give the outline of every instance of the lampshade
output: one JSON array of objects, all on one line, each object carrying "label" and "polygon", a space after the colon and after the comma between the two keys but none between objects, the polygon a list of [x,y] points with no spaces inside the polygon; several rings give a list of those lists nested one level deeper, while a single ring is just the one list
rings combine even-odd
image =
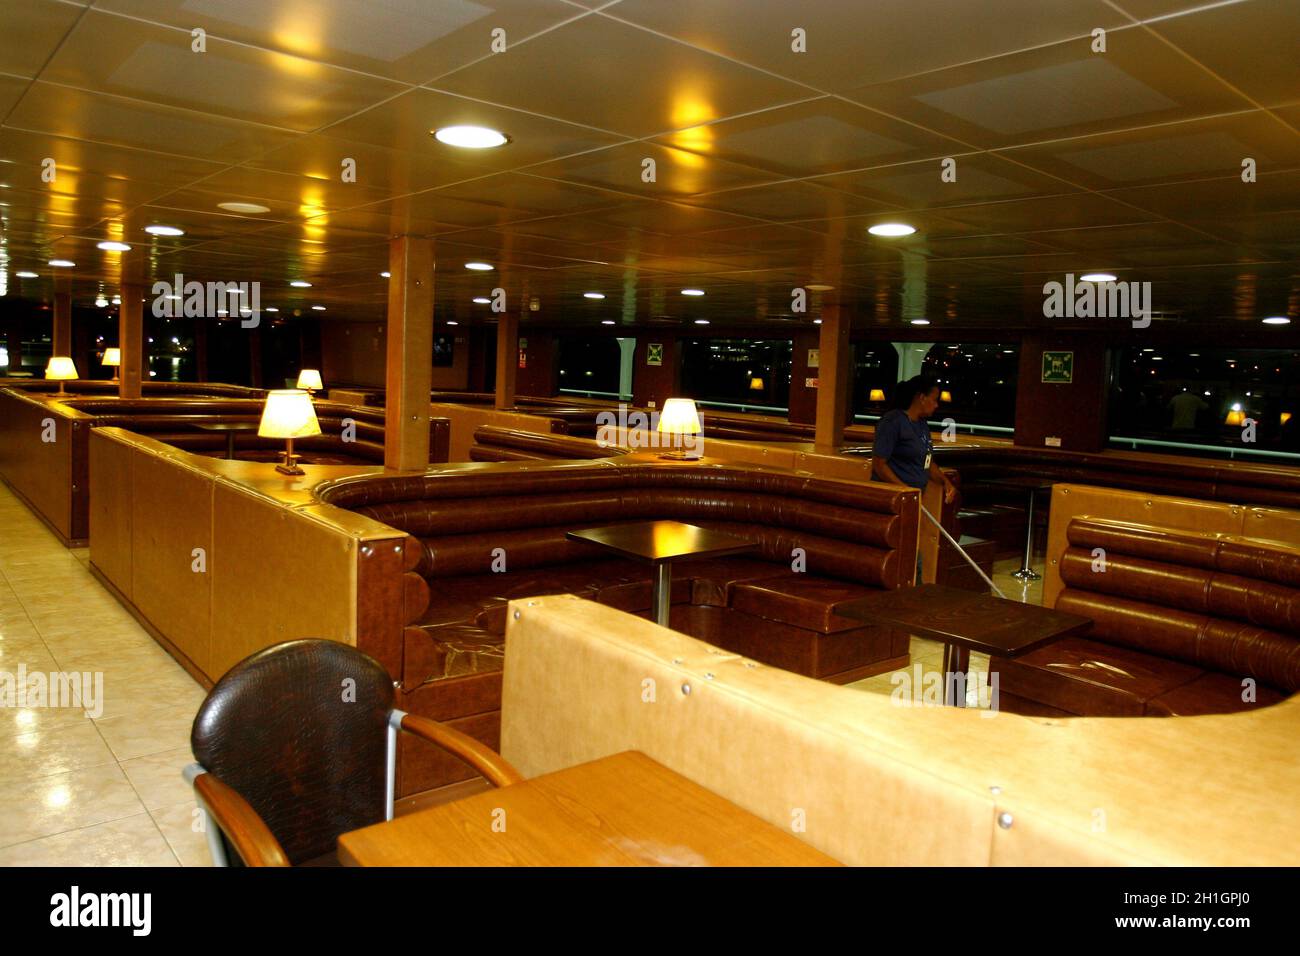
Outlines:
[{"label": "lampshade", "polygon": [[115,347],[105,348],[102,360],[102,366],[117,367],[121,365],[120,349]]},{"label": "lampshade", "polygon": [[73,359],[66,356],[54,356],[49,359],[44,378],[52,380],[73,380],[79,377]]},{"label": "lampshade", "polygon": [[950,391],[946,390],[942,390],[940,394],[940,401],[946,403],[951,403],[953,399]]},{"label": "lampshade", "polygon": [[257,434],[263,437],[296,439],[322,434],[311,399],[307,392],[296,389],[271,390],[267,396]]},{"label": "lampshade", "polygon": [[661,433],[687,435],[700,434],[702,430],[694,400],[682,398],[669,398],[665,402],[659,418],[657,431]]},{"label": "lampshade", "polygon": [[874,388],[870,390],[869,401],[874,402],[881,402],[885,401],[885,394],[882,389]]},{"label": "lampshade", "polygon": [[1293,418],[1293,412],[1285,411],[1280,413],[1280,424],[1285,425]]},{"label": "lampshade", "polygon": [[751,378],[750,385],[750,390],[761,391],[765,389],[764,379],[756,376]]},{"label": "lampshade", "polygon": [[321,376],[319,371],[315,369],[302,369],[297,380],[296,388],[304,390],[323,390],[323,385]]},{"label": "lampshade", "polygon": [[1225,419],[1225,425],[1232,426],[1238,426],[1244,423],[1245,417],[1245,412],[1241,409],[1239,405],[1234,405],[1229,411]]}]

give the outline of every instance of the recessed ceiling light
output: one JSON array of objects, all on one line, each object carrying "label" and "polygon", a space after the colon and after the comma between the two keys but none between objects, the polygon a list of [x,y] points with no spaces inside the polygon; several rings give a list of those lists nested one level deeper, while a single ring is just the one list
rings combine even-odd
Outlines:
[{"label": "recessed ceiling light", "polygon": [[115,241],[103,241],[96,244],[98,249],[109,251],[114,251],[121,252],[130,251],[131,247],[127,244]]},{"label": "recessed ceiling light", "polygon": [[446,325],[451,326],[458,326],[458,322],[454,320],[450,320],[446,322]]},{"label": "recessed ceiling light", "polygon": [[608,319],[606,320],[602,320],[601,323],[603,325],[612,325],[616,324],[614,320]]},{"label": "recessed ceiling light", "polygon": [[266,307],[263,311],[274,313],[280,312],[279,311],[278,307]]},{"label": "recessed ceiling light", "polygon": [[475,297],[472,301],[476,304],[490,304],[490,299],[486,297]]},{"label": "recessed ceiling light", "polygon": [[1262,320],[1264,324],[1277,325],[1283,325],[1290,324],[1291,320],[1285,316],[1266,317]]},{"label": "recessed ceiling light", "polygon": [[53,267],[68,268],[75,267],[75,262],[63,259],[51,259],[47,264]]},{"label": "recessed ceiling light", "polygon": [[99,308],[105,308],[109,304],[107,298],[100,293],[94,301],[95,306]]},{"label": "recessed ceiling light", "polygon": [[39,278],[38,274],[33,272],[27,271],[15,273],[18,278]]},{"label": "recessed ceiling light", "polygon": [[814,324],[821,325],[823,320],[819,318],[814,320]]},{"label": "recessed ceiling light", "polygon": [[929,325],[930,321],[927,319],[921,318],[910,320],[911,324],[921,326]]},{"label": "recessed ceiling light", "polygon": [[496,130],[485,127],[465,125],[440,128],[433,131],[434,137],[444,144],[463,148],[478,149],[499,147],[509,141],[506,135]]},{"label": "recessed ceiling light", "polygon": [[705,291],[698,289],[682,289],[680,294],[687,296],[696,296],[696,297],[705,295]]},{"label": "recessed ceiling light", "polygon": [[1108,273],[1090,273],[1081,276],[1079,280],[1087,282],[1111,282],[1116,281],[1116,276]]},{"label": "recessed ceiling light", "polygon": [[326,307],[322,305],[311,305],[312,310],[317,311],[325,311]]},{"label": "recessed ceiling light", "polygon": [[391,278],[391,273],[387,271],[380,272],[381,277],[386,278],[386,279]]},{"label": "recessed ceiling light", "polygon": [[883,223],[869,227],[868,232],[874,235],[884,237],[898,237],[910,235],[916,232],[915,227],[902,223]]},{"label": "recessed ceiling light", "polygon": [[270,211],[269,207],[260,204],[241,202],[224,202],[218,204],[218,208],[231,212],[245,214],[264,214]]},{"label": "recessed ceiling light", "polygon": [[818,292],[831,291],[834,287],[830,285],[822,284],[809,284],[806,288],[810,291]]},{"label": "recessed ceiling light", "polygon": [[308,288],[312,287],[312,283],[302,280],[294,280],[289,283],[291,287],[300,288]]},{"label": "recessed ceiling light", "polygon": [[161,225],[152,225],[145,227],[144,231],[152,235],[173,237],[184,235],[184,230],[176,227]]},{"label": "recessed ceiling light", "polygon": [[582,295],[587,299],[598,300],[602,300],[606,298],[605,294],[597,292],[586,292]]},{"label": "recessed ceiling light", "polygon": [[705,319],[696,319],[694,324],[701,325],[706,325],[710,324],[709,320]]},{"label": "recessed ceiling light", "polygon": [[494,267],[490,264],[482,262],[468,262],[464,264],[466,269],[474,271],[492,271]]}]

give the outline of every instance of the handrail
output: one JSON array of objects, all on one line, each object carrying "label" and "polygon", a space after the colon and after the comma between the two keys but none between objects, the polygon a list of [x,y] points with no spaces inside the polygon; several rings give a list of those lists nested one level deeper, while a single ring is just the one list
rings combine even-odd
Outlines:
[{"label": "handrail", "polygon": [[[956,429],[967,429],[970,434],[976,434],[982,432],[992,434],[1014,434],[1014,428],[1010,427],[954,422]],[[879,421],[882,416],[876,415],[859,415],[854,415],[854,421]],[[927,422],[931,427],[942,429],[946,424],[946,420]]]},{"label": "handrail", "polygon": [[1180,449],[1191,449],[1226,454],[1229,459],[1235,459],[1237,453],[1246,456],[1252,455],[1263,458],[1270,458],[1294,461],[1300,461],[1300,453],[1286,452],[1258,449],[1248,449],[1235,446],[1224,446],[1185,442],[1176,442],[1153,439],[1144,439],[1133,437],[1108,435],[1108,443],[1129,442],[1132,450],[1137,450],[1138,446],[1157,447]]}]

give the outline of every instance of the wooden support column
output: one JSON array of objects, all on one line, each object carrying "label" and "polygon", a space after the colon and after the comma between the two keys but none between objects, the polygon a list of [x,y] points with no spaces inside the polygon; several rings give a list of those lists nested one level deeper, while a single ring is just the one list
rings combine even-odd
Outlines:
[{"label": "wooden support column", "polygon": [[72,356],[73,352],[72,333],[72,300],[70,292],[55,292],[51,356]]},{"label": "wooden support column", "polygon": [[144,331],[144,308],[145,286],[125,284],[121,288],[121,302],[118,321],[120,358],[119,377],[119,397],[125,399],[137,399],[141,397],[145,365],[146,343]]},{"label": "wooden support column", "polygon": [[844,429],[848,411],[851,387],[850,350],[850,318],[838,305],[827,305],[823,308],[819,345],[819,380],[816,404],[815,443],[817,452],[832,453],[843,444]]},{"label": "wooden support column", "polygon": [[385,468],[403,471],[424,471],[428,468],[430,439],[429,432],[433,342],[434,259],[432,241],[423,238],[400,236],[390,241],[387,322]]},{"label": "wooden support column", "polygon": [[516,401],[516,387],[518,364],[518,311],[508,311],[500,314],[497,326],[497,345],[494,407],[499,410],[514,409]]},{"label": "wooden support column", "polygon": [[23,321],[22,317],[15,317],[10,320],[7,331],[8,371],[13,372],[22,371],[22,339]]},{"label": "wooden support column", "polygon": [[207,319],[199,319],[194,326],[195,350],[195,357],[196,363],[195,370],[196,382],[208,382],[208,361],[209,327]]},{"label": "wooden support column", "polygon": [[[257,327],[251,330],[248,337],[250,380],[251,387],[260,389],[264,387],[263,378],[263,372],[264,354],[261,328]],[[283,382],[274,382],[271,388],[283,388]]]}]

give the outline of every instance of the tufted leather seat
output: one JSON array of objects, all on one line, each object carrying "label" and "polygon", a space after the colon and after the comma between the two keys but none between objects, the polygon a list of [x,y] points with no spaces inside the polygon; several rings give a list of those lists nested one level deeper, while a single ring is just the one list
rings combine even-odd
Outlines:
[{"label": "tufted leather seat", "polygon": [[[813,677],[842,683],[904,665],[907,659],[907,636],[836,616],[834,607],[876,589],[911,585],[919,517],[914,490],[881,484],[867,485],[749,467],[604,460],[555,464],[539,470],[524,463],[499,465],[493,471],[432,473],[422,476],[345,479],[319,489],[320,498],[407,532],[417,543],[408,575],[426,586],[428,599],[409,604],[403,636],[403,706],[443,720],[493,718],[479,726],[488,745],[494,744],[500,701],[500,669],[508,600],[565,592],[649,617],[653,569],[566,537],[569,530],[630,521],[673,519],[737,534],[758,544],[753,555],[679,563],[674,567],[671,625],[724,648]],[[807,567],[793,572],[791,563],[799,552]],[[424,786],[447,783],[429,771]]]},{"label": "tufted leather seat", "polygon": [[[1273,703],[1300,689],[1300,554],[1280,543],[1076,516],[1066,528],[1067,546],[1059,561],[1063,588],[1054,607],[1090,618],[1094,623],[1086,636],[1061,640],[1015,660],[994,658],[990,666],[1000,673],[1001,689],[1015,711],[1018,700],[1068,713],[1099,716],[1174,715],[1231,712]],[[1250,685],[1254,699],[1243,691]]]}]

